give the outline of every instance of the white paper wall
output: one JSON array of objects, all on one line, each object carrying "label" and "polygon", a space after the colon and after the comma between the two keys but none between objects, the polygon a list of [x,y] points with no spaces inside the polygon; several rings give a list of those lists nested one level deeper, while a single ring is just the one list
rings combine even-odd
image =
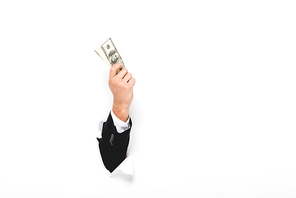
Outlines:
[{"label": "white paper wall", "polygon": [[[295,2],[291,1],[126,1],[30,1],[1,1],[0,12],[1,29],[0,46],[0,102],[0,197],[179,197],[295,197],[296,174],[295,143],[296,95],[295,91],[296,59]],[[99,134],[98,127],[99,122],[106,119],[112,105],[112,96],[107,84],[109,69],[94,51],[108,37],[112,38],[128,69],[137,80],[134,90],[134,99],[131,109],[133,124],[129,153],[135,157],[134,176],[132,182],[121,178],[110,178],[101,160],[96,138]]]}]

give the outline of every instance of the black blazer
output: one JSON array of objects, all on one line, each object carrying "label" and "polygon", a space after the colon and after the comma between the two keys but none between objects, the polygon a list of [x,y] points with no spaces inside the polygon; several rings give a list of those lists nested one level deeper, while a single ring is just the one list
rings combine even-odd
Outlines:
[{"label": "black blazer", "polygon": [[103,123],[102,136],[102,138],[96,138],[99,142],[99,147],[102,160],[106,168],[107,169],[111,172],[113,172],[116,168],[116,167],[120,165],[122,161],[126,158],[126,154],[129,142],[132,123],[131,118],[130,121],[130,129],[127,130],[121,133],[118,133],[115,126],[114,125],[112,117],[110,112],[106,122]]}]

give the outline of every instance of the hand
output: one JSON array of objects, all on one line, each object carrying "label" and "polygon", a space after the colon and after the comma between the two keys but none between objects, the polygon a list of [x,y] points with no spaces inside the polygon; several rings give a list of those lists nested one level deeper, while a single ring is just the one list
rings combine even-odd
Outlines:
[{"label": "hand", "polygon": [[121,120],[125,122],[128,120],[129,114],[129,108],[132,102],[133,96],[133,87],[135,84],[135,79],[133,78],[131,73],[128,73],[128,69],[124,68],[116,75],[118,69],[124,66],[120,63],[116,63],[118,64],[113,65],[110,70],[109,80],[108,84],[111,91],[113,95],[113,105],[112,110],[117,117]]}]

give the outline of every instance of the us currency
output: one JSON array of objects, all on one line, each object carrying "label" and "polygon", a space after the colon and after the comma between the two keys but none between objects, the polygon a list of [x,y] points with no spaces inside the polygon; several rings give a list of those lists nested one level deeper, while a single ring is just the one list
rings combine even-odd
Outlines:
[{"label": "us currency", "polygon": [[117,69],[117,73],[123,68],[125,68],[124,62],[123,61],[111,38],[110,38],[99,47],[95,49],[95,51],[108,66],[111,67],[115,64],[118,63],[122,63],[123,67],[118,70]]}]

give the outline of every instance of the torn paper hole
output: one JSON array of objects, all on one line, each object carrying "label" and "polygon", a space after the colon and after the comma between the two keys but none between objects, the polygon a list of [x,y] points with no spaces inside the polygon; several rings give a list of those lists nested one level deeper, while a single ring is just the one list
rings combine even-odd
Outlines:
[{"label": "torn paper hole", "polygon": [[128,156],[112,173],[110,175],[111,178],[116,177],[121,177],[130,180],[132,180],[134,172],[134,161],[132,156]]}]

